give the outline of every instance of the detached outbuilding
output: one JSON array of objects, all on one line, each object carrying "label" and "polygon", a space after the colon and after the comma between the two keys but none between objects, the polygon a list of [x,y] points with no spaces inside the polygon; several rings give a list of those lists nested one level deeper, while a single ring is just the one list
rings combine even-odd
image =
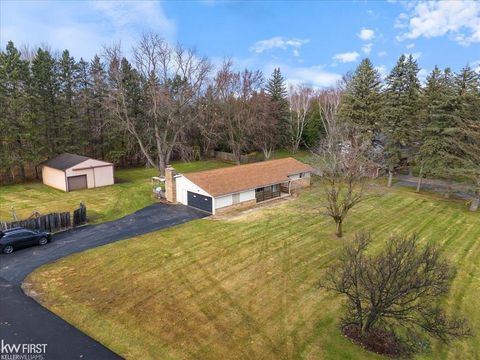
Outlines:
[{"label": "detached outbuilding", "polygon": [[310,178],[313,168],[293,158],[286,158],[211,170],[203,171],[185,174],[176,174],[174,169],[170,167],[166,169],[166,199],[173,203],[177,202],[214,214],[223,209],[249,206],[272,199],[287,196],[298,189],[310,186]]},{"label": "detached outbuilding", "polygon": [[42,163],[42,176],[44,184],[67,192],[71,191],[110,185],[114,184],[114,167],[112,163],[74,154],[64,153]]}]

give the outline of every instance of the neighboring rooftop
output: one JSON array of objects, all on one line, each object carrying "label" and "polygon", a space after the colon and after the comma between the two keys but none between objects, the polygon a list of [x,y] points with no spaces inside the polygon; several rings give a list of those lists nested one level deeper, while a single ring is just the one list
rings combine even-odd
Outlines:
[{"label": "neighboring rooftop", "polygon": [[270,185],[285,182],[289,180],[288,176],[304,172],[312,172],[312,167],[290,157],[285,159],[272,160],[218,169],[184,174],[184,176],[214,197]]},{"label": "neighboring rooftop", "polygon": [[60,170],[65,170],[85,161],[90,159],[89,157],[73,154],[68,153],[64,153],[57,156],[42,163],[42,165],[46,166]]}]

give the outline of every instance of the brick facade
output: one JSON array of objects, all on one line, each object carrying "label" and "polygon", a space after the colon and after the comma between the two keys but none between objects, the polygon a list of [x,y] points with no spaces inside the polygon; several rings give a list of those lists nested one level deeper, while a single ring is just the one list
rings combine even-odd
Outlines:
[{"label": "brick facade", "polygon": [[174,168],[169,166],[165,170],[165,193],[167,201],[168,201],[172,203],[176,203],[177,202],[176,195],[176,180],[175,178],[176,172]]},{"label": "brick facade", "polygon": [[309,177],[299,178],[301,179],[292,180],[291,183],[290,188],[292,193],[296,192],[296,191],[310,186],[311,178]]}]

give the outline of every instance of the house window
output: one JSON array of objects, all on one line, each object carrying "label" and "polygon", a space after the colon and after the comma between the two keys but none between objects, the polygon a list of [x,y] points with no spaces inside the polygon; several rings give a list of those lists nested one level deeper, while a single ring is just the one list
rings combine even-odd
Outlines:
[{"label": "house window", "polygon": [[233,204],[237,204],[240,203],[240,193],[236,193],[232,195],[232,202]]},{"label": "house window", "polygon": [[300,173],[299,176],[299,178],[303,178],[304,177],[304,173]]}]

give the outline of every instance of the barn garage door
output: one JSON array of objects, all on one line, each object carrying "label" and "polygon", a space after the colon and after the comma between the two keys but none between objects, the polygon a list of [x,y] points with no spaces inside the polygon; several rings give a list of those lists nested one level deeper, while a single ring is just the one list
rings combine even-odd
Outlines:
[{"label": "barn garage door", "polygon": [[210,197],[197,194],[187,191],[187,195],[188,205],[192,207],[212,213],[212,198]]},{"label": "barn garage door", "polygon": [[87,189],[87,175],[81,175],[77,176],[67,177],[68,183],[68,190],[71,191],[83,189]]}]

